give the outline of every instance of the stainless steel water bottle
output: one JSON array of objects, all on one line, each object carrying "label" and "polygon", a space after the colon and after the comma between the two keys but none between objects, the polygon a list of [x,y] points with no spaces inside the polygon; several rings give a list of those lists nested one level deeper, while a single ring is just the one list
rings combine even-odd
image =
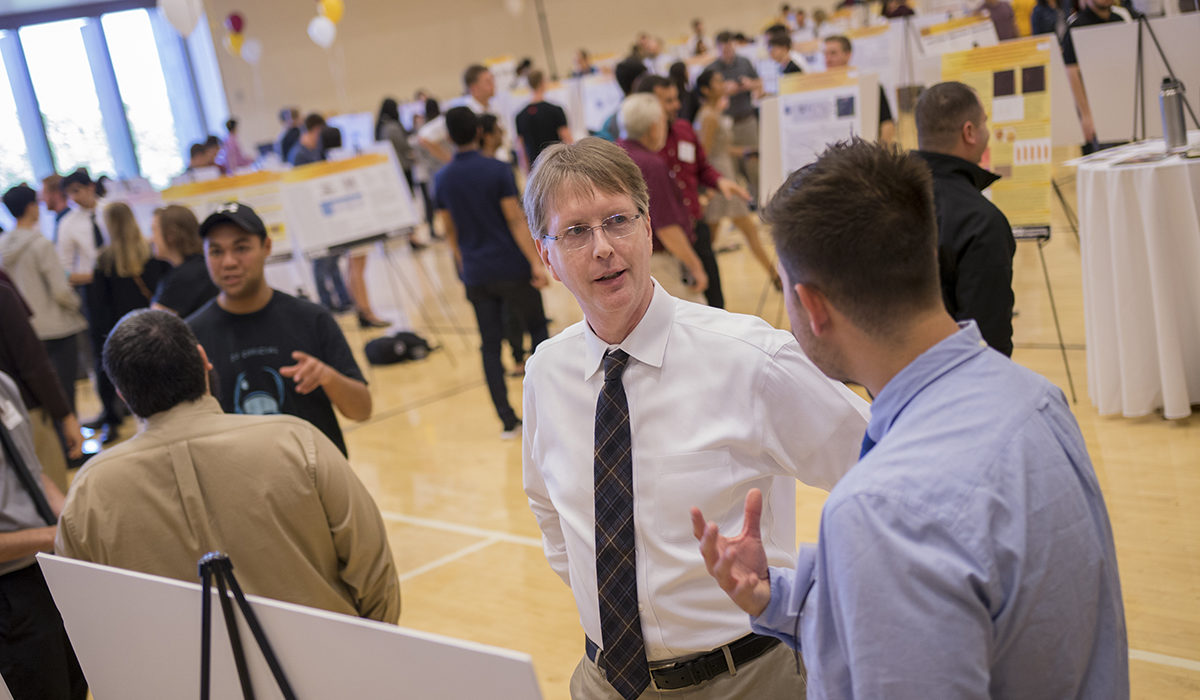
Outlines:
[{"label": "stainless steel water bottle", "polygon": [[1184,96],[1184,87],[1182,83],[1169,77],[1164,77],[1160,91],[1160,103],[1163,125],[1163,135],[1167,153],[1174,153],[1186,150],[1188,145],[1183,106]]}]

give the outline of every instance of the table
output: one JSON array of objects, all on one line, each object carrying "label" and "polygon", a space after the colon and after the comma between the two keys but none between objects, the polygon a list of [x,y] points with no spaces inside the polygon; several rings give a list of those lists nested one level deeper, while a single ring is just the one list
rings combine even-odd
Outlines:
[{"label": "table", "polygon": [[[1121,164],[1130,157],[1164,151],[1161,139],[1123,147],[1078,160],[1077,187],[1080,226],[1089,395],[1100,413],[1139,417],[1161,409],[1165,419],[1180,419],[1191,415],[1191,404],[1200,403],[1200,159],[1186,159],[1178,155],[1149,163]],[[1191,132],[1190,142],[1200,144],[1200,132]]]}]

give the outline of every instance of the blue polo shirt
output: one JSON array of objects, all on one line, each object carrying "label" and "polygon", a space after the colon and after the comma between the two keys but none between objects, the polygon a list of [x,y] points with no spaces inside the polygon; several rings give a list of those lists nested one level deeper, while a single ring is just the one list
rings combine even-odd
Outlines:
[{"label": "blue polo shirt", "polygon": [[436,174],[434,187],[437,210],[448,210],[452,218],[462,259],[462,281],[469,286],[508,281],[528,281],[532,275],[530,265],[514,240],[501,206],[501,200],[506,197],[520,197],[510,165],[482,155],[477,149],[459,153]]}]

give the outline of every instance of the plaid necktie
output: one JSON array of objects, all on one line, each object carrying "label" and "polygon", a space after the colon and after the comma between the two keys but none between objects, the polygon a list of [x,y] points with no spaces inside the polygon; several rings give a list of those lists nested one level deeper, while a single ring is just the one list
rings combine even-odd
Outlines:
[{"label": "plaid necktie", "polygon": [[621,378],[630,356],[620,349],[606,353],[604,360],[605,381],[597,402],[594,451],[596,566],[603,649],[601,660],[608,682],[627,700],[637,697],[649,686],[650,678],[638,610],[631,432],[627,399]]}]

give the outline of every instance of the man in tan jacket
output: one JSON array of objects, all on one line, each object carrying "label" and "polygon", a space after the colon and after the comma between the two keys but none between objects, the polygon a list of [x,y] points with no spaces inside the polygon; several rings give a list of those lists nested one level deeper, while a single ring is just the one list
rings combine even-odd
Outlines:
[{"label": "man in tan jacket", "polygon": [[187,581],[197,581],[197,559],[215,549],[228,553],[239,581],[247,593],[395,624],[400,612],[399,582],[379,510],[338,449],[312,424],[289,415],[250,416],[225,414],[209,392],[207,370],[212,367],[186,323],[163,311],[136,311],[123,318],[104,343],[103,364],[121,396],[143,425],[136,436],[88,461],[73,483],[61,518],[54,549],[64,556]]}]

